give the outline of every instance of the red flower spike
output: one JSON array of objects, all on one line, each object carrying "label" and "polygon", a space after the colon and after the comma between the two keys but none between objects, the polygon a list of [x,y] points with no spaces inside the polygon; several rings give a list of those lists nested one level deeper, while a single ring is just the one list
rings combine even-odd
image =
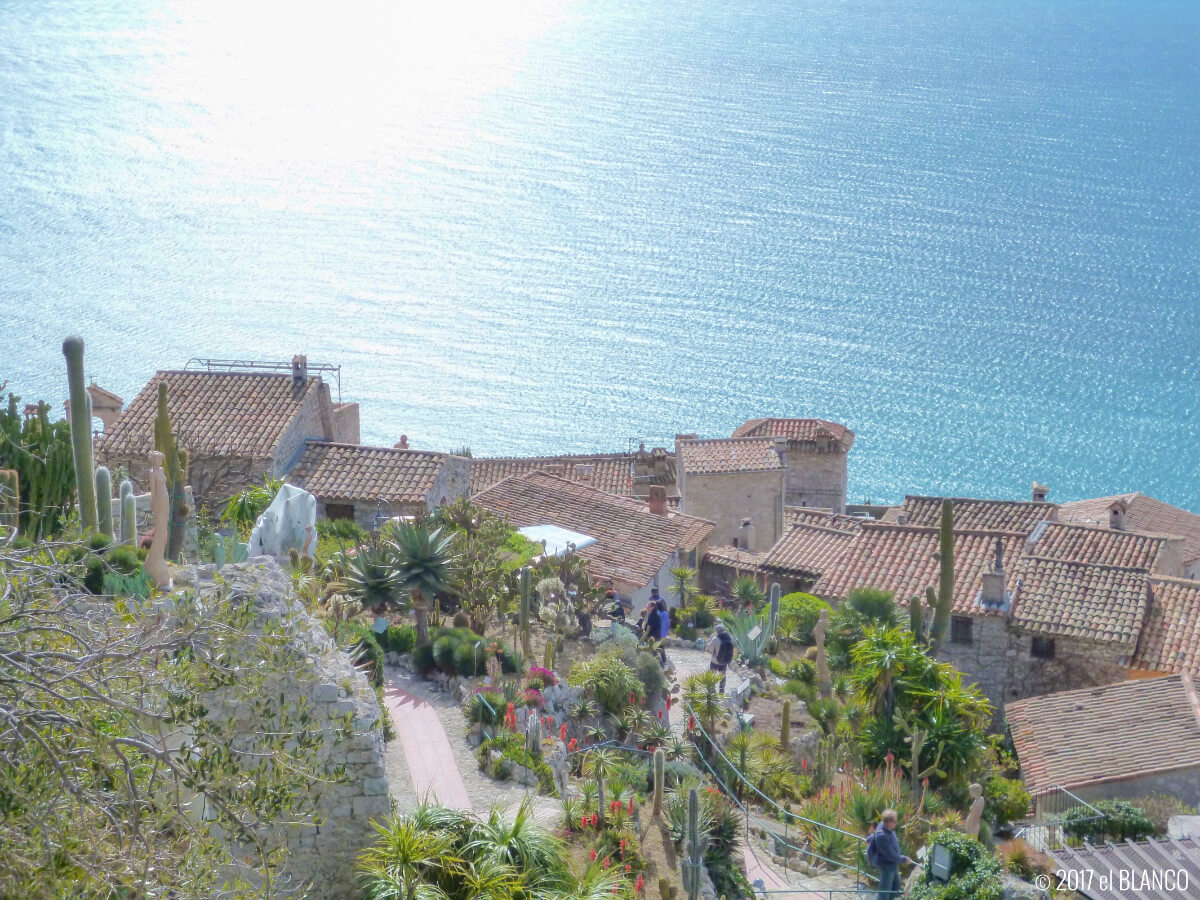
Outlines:
[{"label": "red flower spike", "polygon": [[567,739],[567,727],[565,723],[560,726],[560,739],[565,742]]},{"label": "red flower spike", "polygon": [[631,873],[633,867],[629,864],[625,864],[625,872],[627,873]]},{"label": "red flower spike", "polygon": [[606,869],[610,868],[611,864],[611,857],[605,857],[603,864],[603,868]]},{"label": "red flower spike", "polygon": [[695,729],[695,720],[694,716],[690,715],[689,714],[688,730],[691,731]]},{"label": "red flower spike", "polygon": [[582,815],[580,821],[580,826],[581,830],[585,830],[588,826],[589,821],[589,817],[586,815]]},{"label": "red flower spike", "polygon": [[636,892],[640,894],[644,891],[644,880],[643,876],[639,874],[636,879],[634,887]]},{"label": "red flower spike", "polygon": [[589,856],[591,861],[595,861],[597,858],[597,853],[595,849],[591,849]]},{"label": "red flower spike", "polygon": [[626,846],[626,839],[622,838],[619,843],[620,849],[624,850]]},{"label": "red flower spike", "polygon": [[629,815],[633,816],[634,810],[634,798],[631,796],[629,800]]},{"label": "red flower spike", "polygon": [[590,820],[592,825],[594,826],[598,825],[599,819],[598,814],[593,813]]}]

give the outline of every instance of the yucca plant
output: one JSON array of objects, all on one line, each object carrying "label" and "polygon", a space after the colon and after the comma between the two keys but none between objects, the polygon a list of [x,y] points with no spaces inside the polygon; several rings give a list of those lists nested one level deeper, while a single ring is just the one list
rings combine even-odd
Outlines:
[{"label": "yucca plant", "polygon": [[738,604],[749,611],[755,611],[766,599],[766,594],[755,579],[751,576],[740,576],[734,582],[731,588],[731,595]]},{"label": "yucca plant", "polygon": [[454,550],[454,536],[439,529],[430,530],[418,525],[402,525],[392,530],[391,538],[395,554],[395,564],[401,586],[410,593],[415,617],[418,645],[429,644],[429,604],[435,601],[437,595],[447,591],[452,583],[457,557]]}]

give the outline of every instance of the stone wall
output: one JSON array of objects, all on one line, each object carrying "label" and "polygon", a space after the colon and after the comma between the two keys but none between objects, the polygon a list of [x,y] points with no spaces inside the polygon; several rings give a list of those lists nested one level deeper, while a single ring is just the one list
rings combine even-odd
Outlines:
[{"label": "stone wall", "polygon": [[970,644],[951,642],[949,633],[939,648],[938,659],[949,663],[964,674],[966,682],[976,682],[996,711],[996,722],[1002,718],[1010,661],[1010,639],[1008,626],[1004,615],[972,616],[972,639]]},{"label": "stone wall", "polygon": [[1034,658],[1031,653],[1032,633],[1020,628],[1011,628],[1010,633],[1010,662],[1005,694],[1007,701],[1033,696],[1113,683],[1126,680],[1130,671],[1123,661],[1134,651],[1132,646],[1086,640],[1077,638],[1055,637],[1055,650],[1053,659]]},{"label": "stone wall", "polygon": [[754,535],[750,550],[763,551],[772,547],[783,533],[783,470],[763,471],[704,475],[691,474],[681,480],[681,512],[714,522],[715,526],[708,541],[716,546],[737,544],[744,547],[745,535],[741,527],[743,520],[750,518]]},{"label": "stone wall", "polygon": [[838,513],[845,512],[847,484],[847,454],[838,445],[829,449],[822,449],[820,445],[795,442],[789,442],[786,451],[786,505],[828,509]]},{"label": "stone wall", "polygon": [[[345,778],[313,788],[322,825],[283,831],[284,843],[291,853],[286,869],[292,884],[311,883],[313,897],[356,897],[355,856],[376,838],[370,820],[388,815],[391,809],[378,704],[367,679],[334,644],[322,626],[291,598],[291,584],[287,575],[269,557],[257,557],[240,564],[224,566],[216,580],[211,565],[183,571],[177,581],[195,583],[201,596],[224,589],[257,607],[259,628],[271,621],[287,620],[293,624],[292,645],[307,661],[299,677],[291,672],[275,686],[288,703],[306,702],[315,727],[327,736],[318,757],[319,763],[331,775],[337,765],[345,765]],[[248,738],[268,724],[252,717],[252,710],[223,703],[219,696],[201,698],[211,715],[226,715],[244,723]],[[349,737],[334,737],[347,715],[353,727]]]},{"label": "stone wall", "polygon": [[461,498],[470,497],[470,474],[471,460],[465,457],[447,455],[427,499],[427,509],[431,512],[439,506],[452,503]]},{"label": "stone wall", "polygon": [[315,390],[310,390],[299,412],[287,426],[276,445],[272,461],[272,477],[281,478],[297,463],[304,450],[306,441],[311,439],[329,441],[334,439],[333,407],[327,383],[320,382]]},{"label": "stone wall", "polygon": [[[375,530],[375,518],[377,509],[375,500],[366,500],[352,501],[317,498],[317,520],[328,518],[327,511],[327,505],[352,505],[354,510],[354,520],[360,527],[369,532]],[[398,504],[391,506],[384,504],[382,508],[384,515],[395,517],[417,516],[425,511],[425,505],[420,503],[412,504]]]},{"label": "stone wall", "polygon": [[1184,803],[1193,806],[1200,806],[1200,765],[1190,768],[1154,774],[1122,781],[1116,781],[1072,789],[1072,793],[1089,802],[1112,798],[1129,799],[1145,796],[1152,793],[1159,793],[1179,798]]}]

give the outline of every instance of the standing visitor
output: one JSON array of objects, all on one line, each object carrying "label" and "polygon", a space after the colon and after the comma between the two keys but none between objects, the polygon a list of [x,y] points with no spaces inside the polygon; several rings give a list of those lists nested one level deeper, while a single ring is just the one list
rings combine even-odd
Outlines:
[{"label": "standing visitor", "polygon": [[659,651],[660,662],[665,666],[667,662],[665,652],[665,646],[662,642],[668,637],[671,625],[670,616],[665,600],[659,597],[656,605],[660,615],[659,620],[659,629],[657,637],[660,642]]},{"label": "standing visitor", "polygon": [[710,640],[708,646],[712,653],[710,665],[710,671],[720,673],[720,690],[723,695],[726,688],[727,669],[733,659],[734,651],[734,643],[723,622],[716,623],[714,636]]},{"label": "standing visitor", "polygon": [[660,619],[662,614],[658,609],[657,605],[652,598],[647,604],[645,610],[646,614],[643,623],[643,639],[647,644],[652,646],[658,639],[660,627]]},{"label": "standing visitor", "polygon": [[890,900],[899,895],[901,888],[899,865],[908,862],[909,858],[902,854],[895,831],[898,816],[896,810],[888,809],[882,813],[879,825],[867,837],[867,862],[880,870],[878,900]]}]

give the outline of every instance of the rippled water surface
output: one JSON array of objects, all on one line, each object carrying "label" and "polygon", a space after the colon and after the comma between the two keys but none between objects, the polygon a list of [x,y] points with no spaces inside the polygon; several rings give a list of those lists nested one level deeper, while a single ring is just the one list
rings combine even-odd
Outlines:
[{"label": "rippled water surface", "polygon": [[343,395],[363,404],[363,440],[449,449],[469,444],[477,455],[622,448],[689,430],[718,436],[755,414],[817,415],[845,422],[859,434],[851,459],[851,499],[931,492],[1024,497],[1033,478],[1049,483],[1057,500],[1136,489],[1199,510],[1200,290],[1200,15],[1194,2],[789,0],[627,0],[412,4],[364,0],[310,6],[245,0],[0,1],[0,379],[28,399],[64,395],[60,338],[76,330],[88,338],[88,374],[130,399],[156,368],[179,367],[191,357],[310,358],[344,365]]}]

